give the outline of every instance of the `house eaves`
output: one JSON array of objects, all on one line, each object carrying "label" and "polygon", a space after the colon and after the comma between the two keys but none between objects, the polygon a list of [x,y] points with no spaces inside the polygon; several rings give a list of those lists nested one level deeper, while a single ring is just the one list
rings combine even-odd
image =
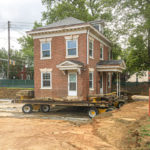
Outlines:
[{"label": "house eaves", "polygon": [[35,29],[30,31],[27,31],[27,34],[33,36],[41,34],[53,33],[58,32],[56,33],[60,32],[72,30],[83,29],[90,30],[94,31],[97,35],[103,39],[108,43],[111,45],[112,42],[108,39],[101,33],[96,29],[89,23],[79,23],[81,24],[68,25],[56,27],[46,28]]}]

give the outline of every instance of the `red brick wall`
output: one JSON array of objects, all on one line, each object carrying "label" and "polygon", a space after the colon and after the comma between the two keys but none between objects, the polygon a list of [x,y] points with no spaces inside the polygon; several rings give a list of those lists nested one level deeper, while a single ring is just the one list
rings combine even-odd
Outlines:
[{"label": "red brick wall", "polygon": [[[62,36],[58,36],[60,37],[53,37],[51,43],[51,56],[52,58],[48,60],[40,60],[40,43],[39,39],[35,39],[34,42],[34,76],[35,96],[36,98],[47,97],[55,97],[60,98],[69,96],[68,95],[68,74],[64,75],[56,66],[66,60],[69,60],[69,58],[66,59],[66,41],[64,37]],[[85,67],[84,71],[82,71],[80,75],[78,73],[77,78],[77,93],[79,97],[83,100],[86,100],[89,93],[92,94],[99,94],[100,92],[100,86],[99,82],[100,78],[100,73],[96,71],[96,65],[99,60],[100,56],[100,43],[99,41],[95,39],[94,42],[94,59],[89,58],[89,65],[87,65],[87,53],[86,55],[87,49],[87,45],[86,43],[87,39],[87,35],[85,34],[80,34],[78,40],[78,53],[79,57],[77,58],[72,58],[73,60],[77,60],[82,62],[83,64],[84,62]],[[52,89],[40,89],[41,87],[41,74],[40,69],[44,69],[45,68],[52,68]],[[89,68],[94,68],[94,91],[89,91]],[[104,48],[104,59],[107,60],[108,58],[108,49],[105,45]],[[104,88],[104,94],[106,91],[106,76],[105,73],[103,77],[104,79],[104,84],[103,82]]]},{"label": "red brick wall", "polygon": [[[100,61],[100,46],[101,44],[98,40],[94,39],[94,59],[90,58],[89,59],[89,68],[94,68],[94,90],[89,91],[90,94],[99,94],[100,92],[100,74],[101,73],[97,72],[96,68],[96,64]],[[106,73],[103,73],[103,90],[105,94],[108,90],[106,90],[106,86],[107,88],[106,84],[107,80]],[[104,53],[103,51],[104,55],[104,60],[108,60],[108,47],[107,47],[104,45],[103,44],[104,48]]]},{"label": "red brick wall", "polygon": [[[59,98],[68,96],[68,74],[64,75],[56,66],[66,60],[69,60],[69,58],[66,59],[66,41],[64,37],[62,36],[58,36],[60,37],[53,37],[51,43],[51,56],[52,58],[48,60],[40,60],[40,43],[39,39],[34,40],[34,61],[35,67],[34,71],[35,87],[35,96],[36,98],[43,97],[55,97]],[[87,71],[81,71],[83,72],[79,75],[78,73],[77,80],[78,78],[77,87],[78,91],[77,92],[79,97],[83,98],[81,99],[86,99],[87,93],[88,92],[86,88],[85,88],[87,85]],[[41,87],[41,74],[40,69],[42,69],[43,68],[52,68],[52,89],[40,89]],[[78,40],[78,53],[79,57],[77,58],[72,58],[73,60],[77,60],[83,62],[86,66],[86,34],[80,34]]]}]

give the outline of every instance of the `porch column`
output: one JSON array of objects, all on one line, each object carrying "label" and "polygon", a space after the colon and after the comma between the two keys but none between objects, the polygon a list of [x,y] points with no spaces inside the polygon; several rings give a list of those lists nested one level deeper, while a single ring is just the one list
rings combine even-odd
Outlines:
[{"label": "porch column", "polygon": [[118,73],[119,75],[119,98],[120,96],[120,73]]},{"label": "porch column", "polygon": [[117,73],[117,97],[118,95],[118,71]]}]

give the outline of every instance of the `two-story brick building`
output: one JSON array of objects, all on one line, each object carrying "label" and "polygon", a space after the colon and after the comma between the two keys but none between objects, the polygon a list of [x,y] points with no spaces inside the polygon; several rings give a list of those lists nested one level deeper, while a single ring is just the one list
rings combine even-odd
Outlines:
[{"label": "two-story brick building", "polygon": [[33,36],[34,42],[34,65],[35,97],[40,98],[45,97],[70,99],[87,100],[87,96],[90,94],[101,94],[111,92],[111,80],[113,72],[121,72],[125,67],[124,62],[120,60],[116,61],[111,60],[111,43],[103,34],[103,22],[99,21],[93,22],[84,22],[74,18],[70,17],[48,25],[47,26],[38,28],[28,32],[29,35]]}]

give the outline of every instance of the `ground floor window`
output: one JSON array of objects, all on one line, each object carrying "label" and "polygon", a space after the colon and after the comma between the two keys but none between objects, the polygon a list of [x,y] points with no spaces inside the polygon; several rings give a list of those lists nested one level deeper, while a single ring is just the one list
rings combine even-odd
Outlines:
[{"label": "ground floor window", "polygon": [[89,72],[89,88],[92,89],[93,89],[93,72]]},{"label": "ground floor window", "polygon": [[51,84],[51,72],[42,72],[41,75],[41,88],[51,88],[52,87]]},{"label": "ground floor window", "polygon": [[108,84],[108,88],[111,88],[111,73],[108,73],[108,80],[107,78]]}]

